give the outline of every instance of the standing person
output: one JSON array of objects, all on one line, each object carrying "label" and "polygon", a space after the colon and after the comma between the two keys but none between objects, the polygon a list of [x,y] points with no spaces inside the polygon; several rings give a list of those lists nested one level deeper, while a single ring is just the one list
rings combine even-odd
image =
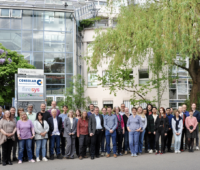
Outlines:
[{"label": "standing person", "polygon": [[20,115],[23,111],[24,113],[24,109],[25,108],[19,107],[17,113],[17,118],[16,116],[17,121],[20,120]]},{"label": "standing person", "polygon": [[125,150],[124,154],[127,155],[129,146],[129,132],[127,128],[127,123],[129,116],[131,116],[130,112],[129,114],[129,110],[126,106],[125,110],[125,114],[123,116],[124,125],[125,129],[124,140],[124,152]]},{"label": "standing person", "polygon": [[[30,119],[32,123],[33,124],[36,118],[36,114],[37,113],[33,112],[33,105],[32,104],[28,104],[27,110],[29,111],[26,113],[28,117],[29,121]],[[32,141],[32,148],[31,146],[32,150],[32,155],[33,159],[36,159],[34,152],[35,150],[35,138],[33,138]]]},{"label": "standing person", "polygon": [[186,136],[188,139],[188,146],[189,152],[193,152],[194,142],[194,138],[198,137],[196,136],[197,134],[196,132],[197,128],[196,128],[198,124],[198,122],[196,118],[197,117],[192,116],[194,115],[194,110],[190,110],[192,111],[189,111],[190,116],[186,118],[185,124],[187,129]]},{"label": "standing person", "polygon": [[146,108],[147,110],[147,117],[152,114],[152,110],[153,106],[150,104],[148,104]]},{"label": "standing person", "polygon": [[56,109],[52,109],[51,112],[52,118],[51,116],[48,120],[49,128],[50,144],[51,142],[50,153],[50,160],[54,160],[54,152],[55,142],[56,144],[56,151],[57,159],[61,159],[63,158],[60,152],[60,136],[62,128],[62,118],[58,117],[57,115],[57,111]]},{"label": "standing person", "polygon": [[115,107],[114,110],[115,114],[117,117],[118,124],[116,130],[117,131],[116,136],[117,136],[116,138],[118,151],[117,155],[122,156],[123,156],[121,152],[122,150],[122,142],[123,136],[125,132],[124,125],[124,123],[122,115],[120,115],[120,109],[119,107]]},{"label": "standing person", "polygon": [[94,104],[90,104],[89,109],[91,110],[87,113],[88,115],[89,118],[93,113],[94,115]]},{"label": "standing person", "polygon": [[[104,156],[106,152],[106,147],[105,140],[106,142],[105,137],[105,128],[103,128],[102,136],[101,145],[101,156]],[[105,108],[106,107],[102,108],[102,114],[104,120],[107,113],[107,109]]]},{"label": "standing person", "polygon": [[147,124],[148,140],[149,138],[150,148],[149,153],[152,154],[153,152],[154,150],[155,152],[155,136],[154,131],[155,127],[155,123],[158,116],[157,112],[157,108],[155,107],[153,107],[152,112],[154,114],[149,115],[147,119],[148,123]]},{"label": "standing person", "polygon": [[99,114],[99,108],[97,107],[95,107],[94,112],[94,114],[90,115],[89,120],[89,134],[91,138],[91,144],[90,148],[91,158],[93,161],[95,154],[97,159],[98,157],[99,159],[99,153],[100,145],[103,129],[104,119],[103,121],[103,116]]},{"label": "standing person", "polygon": [[56,101],[52,101],[51,105],[51,109],[48,110],[48,111],[51,115],[52,117],[52,112],[51,111],[52,109],[56,109],[56,114],[57,112],[56,116],[59,116],[60,114],[60,110],[56,108],[57,104]]},{"label": "standing person", "polygon": [[138,152],[137,150],[138,155],[141,155],[142,153],[143,143],[144,137],[146,130],[147,124],[147,120],[146,116],[143,112],[143,109],[140,105],[137,110],[138,110],[137,115],[141,117],[142,123],[142,124],[139,136],[139,141]]},{"label": "standing person", "polygon": [[43,121],[44,119],[47,123],[48,120],[51,116],[50,112],[46,111],[46,104],[45,103],[41,103],[40,108],[41,109],[40,113],[42,113]]},{"label": "standing person", "polygon": [[40,162],[39,153],[40,155],[40,148],[42,151],[42,161],[48,161],[48,159],[46,157],[46,145],[48,137],[49,126],[46,120],[44,120],[43,115],[43,113],[39,112],[38,112],[36,116],[36,120],[34,122],[35,137],[36,143],[36,161],[39,162]]},{"label": "standing person", "polygon": [[163,154],[164,152],[164,139],[167,134],[169,125],[168,117],[166,115],[165,110],[162,106],[159,110],[159,115],[156,120],[155,124],[154,133],[156,136],[156,151],[157,149],[156,155],[159,154],[159,138],[161,135],[161,150],[160,154]]},{"label": "standing person", "polygon": [[181,136],[182,135],[183,123],[182,119],[179,114],[181,113],[177,110],[176,112],[175,110],[175,114],[173,118],[172,119],[172,123],[171,121],[174,137],[175,141],[174,143],[174,147],[175,153],[180,153]]},{"label": "standing person", "polygon": [[19,161],[18,164],[21,164],[23,156],[24,148],[26,148],[29,162],[34,163],[35,161],[34,162],[31,146],[32,148],[32,140],[35,136],[35,133],[33,124],[31,120],[29,120],[27,114],[24,112],[23,111],[20,115],[20,119],[17,123],[17,134],[19,142],[19,153],[18,157]]},{"label": "standing person", "polygon": [[147,109],[145,108],[144,107],[143,111],[146,116],[147,114]]},{"label": "standing person", "polygon": [[193,112],[193,116],[196,117],[198,123],[197,124],[196,129],[195,133],[196,131],[196,150],[199,150],[199,135],[198,137],[199,132],[199,128],[200,116],[200,112],[196,110],[196,105],[194,102],[191,106]]},{"label": "standing person", "polygon": [[[79,139],[76,134],[75,142],[76,154],[79,159]],[[78,108],[75,113],[76,115],[76,124],[77,124],[79,119],[81,118],[81,112]]]},{"label": "standing person", "polygon": [[74,159],[75,147],[75,143],[77,127],[77,122],[75,116],[74,118],[74,114],[73,110],[70,110],[68,114],[68,117],[65,119],[64,124],[64,135],[63,135],[66,139],[67,143],[66,150],[66,158],[69,159]]},{"label": "standing person", "polygon": [[[182,138],[185,138],[185,150],[187,150],[187,140],[188,142],[186,135],[186,131],[185,122],[183,126]],[[187,110],[187,106],[188,105],[184,104],[182,106],[182,111],[185,116],[185,120],[186,118],[186,117],[190,116],[188,111]]]},{"label": "standing person", "polygon": [[186,129],[184,128],[185,126],[185,121],[186,117],[185,114],[184,114],[181,106],[180,105],[178,109],[179,113],[180,117],[181,117],[183,122],[183,126],[181,138],[181,142],[180,151],[183,152],[184,151],[183,149],[184,141],[183,143],[184,139],[184,134],[186,133]]},{"label": "standing person", "polygon": [[[18,140],[14,140],[13,143],[12,151],[13,161],[14,163],[14,161],[18,161],[17,156],[16,158],[16,154],[17,148]],[[11,107],[10,109],[10,113],[12,118],[15,122],[16,125],[17,123],[17,119],[15,115],[16,111],[15,107]],[[17,131],[15,134],[15,139],[17,139]]]},{"label": "standing person", "polygon": [[3,166],[6,166],[6,164],[12,165],[11,158],[11,152],[13,144],[13,141],[15,141],[16,123],[16,121],[14,121],[9,111],[7,111],[9,110],[5,111],[4,116],[1,120],[0,123],[0,145],[2,145],[2,163]]},{"label": "standing person", "polygon": [[85,112],[84,110],[81,117],[78,121],[77,128],[77,136],[79,139],[79,156],[80,154],[79,159],[82,160],[84,158],[89,158],[86,156],[86,152],[88,139],[89,135],[88,137],[89,132],[88,127],[88,118],[86,110]]},{"label": "standing person", "polygon": [[131,152],[131,156],[136,157],[137,157],[138,147],[139,141],[140,129],[141,131],[143,124],[142,126],[142,121],[141,117],[137,115],[137,108],[134,107],[130,110],[132,110],[132,116],[129,116],[129,118],[127,124],[127,128],[129,132],[129,145]]},{"label": "standing person", "polygon": [[123,103],[121,105],[121,109],[120,114],[122,117],[125,113],[125,104]]},{"label": "standing person", "polygon": [[61,150],[62,156],[65,156],[65,150],[66,142],[66,138],[62,135],[64,135],[64,122],[67,117],[68,117],[68,112],[67,114],[68,110],[68,106],[66,105],[64,105],[63,108],[63,113],[58,116],[61,118],[62,118],[62,130],[60,135],[61,139]]},{"label": "standing person", "polygon": [[170,112],[170,108],[166,108],[166,114],[168,118],[169,124],[167,135],[166,134],[164,144],[164,148],[163,152],[165,153],[166,145],[167,145],[168,152],[174,152],[171,150],[172,138],[172,134],[173,136],[172,131],[172,125],[171,124],[173,116],[174,117]]},{"label": "standing person", "polygon": [[113,151],[114,157],[117,158],[117,150],[116,137],[117,133],[116,135],[116,129],[118,125],[118,121],[116,116],[112,114],[112,110],[111,107],[108,107],[107,110],[108,114],[104,119],[105,134],[106,138],[106,147],[107,153],[108,153],[106,157],[109,158],[110,156],[110,137],[112,137]]},{"label": "standing person", "polygon": [[[0,121],[3,117],[2,110],[0,112]],[[1,144],[0,146],[0,165],[1,163]],[[0,108],[1,110],[2,108],[0,106]]]}]

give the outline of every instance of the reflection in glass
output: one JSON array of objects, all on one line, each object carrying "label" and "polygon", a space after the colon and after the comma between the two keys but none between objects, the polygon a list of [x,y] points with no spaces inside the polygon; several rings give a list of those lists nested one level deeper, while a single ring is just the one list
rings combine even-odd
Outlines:
[{"label": "reflection in glass", "polygon": [[31,10],[23,10],[22,15],[22,19],[23,17],[22,21],[23,29],[26,29],[31,30],[32,28],[32,23],[33,15],[33,11]]},{"label": "reflection in glass", "polygon": [[12,15],[10,16],[15,17],[20,17],[21,19],[21,10],[13,9],[12,10]]},{"label": "reflection in glass", "polygon": [[22,50],[25,51],[32,51],[32,31],[22,31]]},{"label": "reflection in glass", "polygon": [[72,74],[70,75],[66,75],[66,87],[71,87],[71,84],[73,80],[72,78],[74,76]]},{"label": "reflection in glass", "polygon": [[43,51],[43,32],[41,31],[33,31],[33,51]]},{"label": "reflection in glass", "polygon": [[65,71],[65,65],[64,64],[56,63],[45,63],[44,66],[44,72],[47,73],[64,73]]},{"label": "reflection in glass", "polygon": [[178,94],[187,94],[187,84],[179,84],[177,85],[178,89]]},{"label": "reflection in glass", "polygon": [[10,19],[6,18],[0,18],[0,28],[4,28],[9,29],[10,27]]},{"label": "reflection in glass", "polygon": [[43,20],[45,24],[45,30],[49,30],[54,31],[52,30],[59,31],[65,31],[65,21],[64,12],[50,12],[46,11],[44,16]]},{"label": "reflection in glass", "polygon": [[44,12],[42,11],[34,11],[34,24],[33,29],[36,30],[43,30],[43,20]]},{"label": "reflection in glass", "polygon": [[10,18],[11,29],[21,29],[21,19],[16,18],[12,18],[11,20]]},{"label": "reflection in glass", "polygon": [[[73,32],[73,20],[71,18],[67,18],[66,21],[66,31],[71,32]],[[66,14],[67,16],[67,13]]]},{"label": "reflection in glass", "polygon": [[32,64],[32,54],[30,53],[26,53],[22,52],[22,56],[23,55],[25,60],[27,60],[29,64]]},{"label": "reflection in glass", "polygon": [[44,62],[63,62],[64,64],[65,60],[65,53],[44,53]]},{"label": "reflection in glass", "polygon": [[73,34],[71,33],[66,33],[66,52],[73,52]]},{"label": "reflection in glass", "polygon": [[46,90],[47,94],[64,94],[65,86],[63,85],[47,85],[47,89]]},{"label": "reflection in glass", "polygon": [[[66,59],[66,73],[73,73],[73,57],[72,56],[70,57],[67,56]],[[66,55],[68,55],[67,53]]]},{"label": "reflection in glass", "polygon": [[47,41],[51,41],[49,42],[53,41],[64,42],[65,40],[65,33],[63,32],[49,32],[45,31],[44,34],[44,40]]},{"label": "reflection in glass", "polygon": [[41,52],[34,52],[33,55],[33,65],[38,69],[43,69],[43,53]]},{"label": "reflection in glass", "polygon": [[44,51],[59,52],[65,52],[65,44],[63,43],[49,42],[44,42]]},{"label": "reflection in glass", "polygon": [[46,75],[46,83],[49,84],[65,84],[65,75]]},{"label": "reflection in glass", "polygon": [[170,89],[169,92],[169,99],[177,99],[177,90],[175,89]]},{"label": "reflection in glass", "polygon": [[21,50],[21,31],[15,31],[1,30],[0,33],[0,41],[4,47],[5,47],[11,50]]}]

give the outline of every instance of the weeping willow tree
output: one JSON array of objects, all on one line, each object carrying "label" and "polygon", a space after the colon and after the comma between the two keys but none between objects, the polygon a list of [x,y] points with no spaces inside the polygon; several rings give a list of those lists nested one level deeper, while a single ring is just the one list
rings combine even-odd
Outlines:
[{"label": "weeping willow tree", "polygon": [[[149,68],[154,75],[155,79],[164,77],[166,74],[161,74],[166,67],[170,68],[174,66],[177,66],[187,71],[191,77],[193,84],[190,96],[190,102],[197,102],[197,94],[200,94],[200,67],[199,63],[200,57],[200,34],[199,30],[200,26],[200,0],[164,0],[154,1],[152,0],[142,5],[132,5],[121,7],[120,12],[117,19],[118,23],[115,29],[110,28],[106,31],[98,30],[96,32],[95,40],[93,44],[93,55],[88,59],[91,65],[95,70],[99,66],[106,57],[110,60],[109,65],[113,73],[121,67],[123,63],[131,63],[131,67],[135,67],[141,65],[147,60],[149,64]],[[186,60],[189,60],[189,65],[186,65]]]}]

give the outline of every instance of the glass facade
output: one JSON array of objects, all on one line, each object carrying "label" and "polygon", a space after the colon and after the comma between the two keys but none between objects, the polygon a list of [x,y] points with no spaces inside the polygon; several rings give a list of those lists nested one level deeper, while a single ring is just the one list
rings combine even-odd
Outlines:
[{"label": "glass facade", "polygon": [[1,9],[0,20],[0,41],[7,49],[14,50],[23,55],[28,62],[33,65],[38,69],[44,69],[46,77],[47,91],[47,95],[61,95],[64,93],[64,89],[69,86],[72,80],[74,63],[73,62],[73,55],[74,43],[73,39],[74,31],[73,24],[74,26],[74,20],[70,17],[70,13],[62,12],[45,11],[27,10],[23,10]]}]

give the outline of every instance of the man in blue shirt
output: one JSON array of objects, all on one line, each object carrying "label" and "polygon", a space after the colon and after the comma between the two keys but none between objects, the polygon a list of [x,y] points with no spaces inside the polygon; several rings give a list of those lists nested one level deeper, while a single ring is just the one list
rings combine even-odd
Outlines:
[{"label": "man in blue shirt", "polygon": [[90,111],[86,114],[88,114],[88,119],[93,113],[94,115],[94,104],[90,104],[89,109],[90,107]]},{"label": "man in blue shirt", "polygon": [[165,136],[164,147],[164,151],[163,152],[165,153],[166,144],[167,146],[168,152],[173,152],[171,149],[172,137],[172,133],[173,135],[172,130],[171,121],[174,116],[171,114],[170,109],[171,108],[166,108],[166,114],[168,118],[169,122],[169,128],[167,134],[167,136]]},{"label": "man in blue shirt", "polygon": [[199,135],[198,137],[199,129],[200,116],[200,112],[196,110],[196,105],[194,102],[191,107],[193,111],[193,116],[197,118],[198,124],[196,128],[196,150],[199,150]]},{"label": "man in blue shirt", "polygon": [[110,137],[112,137],[113,149],[114,156],[116,159],[117,155],[116,156],[117,150],[116,137],[117,133],[116,135],[116,129],[118,125],[117,116],[112,114],[112,110],[111,107],[108,107],[107,110],[108,114],[104,119],[105,134],[106,138],[106,145],[107,153],[108,153],[106,157],[109,158],[110,156]]}]

